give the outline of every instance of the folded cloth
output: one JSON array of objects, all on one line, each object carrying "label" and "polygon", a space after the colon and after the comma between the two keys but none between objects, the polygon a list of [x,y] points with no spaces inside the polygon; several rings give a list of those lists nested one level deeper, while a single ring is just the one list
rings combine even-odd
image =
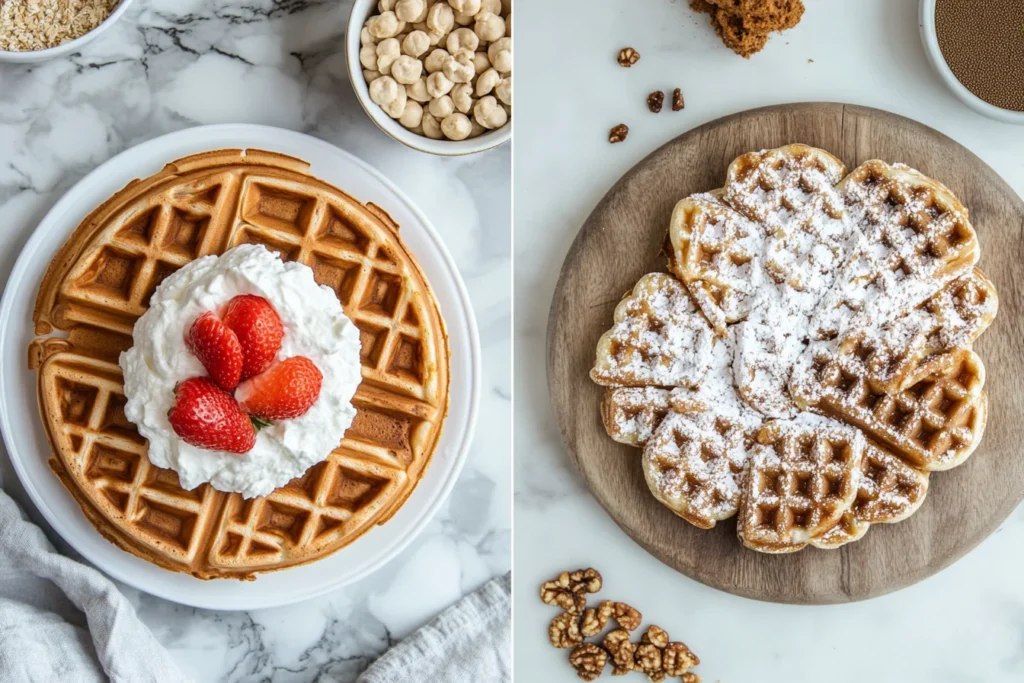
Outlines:
[{"label": "folded cloth", "polygon": [[132,606],[111,581],[94,569],[59,554],[37,526],[31,523],[13,500],[0,489],[0,681],[50,683],[54,681],[79,682],[181,683],[189,681],[148,629],[138,618]]},{"label": "folded cloth", "polygon": [[510,651],[511,647],[511,610],[510,606],[511,574],[506,574],[487,583],[480,589],[444,611],[430,623],[388,651],[359,677],[356,683],[508,683],[511,679]]},{"label": "folded cloth", "polygon": [[[185,683],[190,681],[138,617],[130,603],[110,580],[94,569],[59,554],[37,526],[30,522],[14,501],[0,489],[0,683],[42,682]],[[510,609],[511,575],[495,579],[449,608],[424,627],[391,649],[359,676],[356,683],[511,683],[511,618]]]}]

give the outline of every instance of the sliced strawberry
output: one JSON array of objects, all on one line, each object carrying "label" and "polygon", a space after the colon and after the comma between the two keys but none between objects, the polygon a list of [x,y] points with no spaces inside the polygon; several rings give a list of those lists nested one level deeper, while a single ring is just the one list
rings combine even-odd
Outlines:
[{"label": "sliced strawberry", "polygon": [[211,312],[206,312],[199,316],[192,325],[186,337],[186,344],[190,352],[198,358],[213,380],[218,386],[227,391],[232,391],[240,383],[243,366],[243,354],[242,347],[235,333]]},{"label": "sliced strawberry", "polygon": [[252,415],[265,420],[282,420],[296,418],[306,413],[319,397],[323,376],[314,363],[306,357],[299,356],[290,358],[275,364],[261,374],[241,384],[236,393],[242,408]]},{"label": "sliced strawberry", "polygon": [[207,377],[186,379],[175,387],[176,402],[168,414],[170,423],[176,434],[185,442],[204,449],[243,454],[251,450],[255,444],[256,431],[251,421],[232,396],[221,389]]},{"label": "sliced strawberry", "polygon": [[277,313],[269,302],[262,297],[254,295],[241,295],[233,298],[228,304],[223,315],[223,321],[236,335],[241,345],[244,358],[241,379],[245,380],[259,374],[268,368],[279,352],[284,334],[283,326]]}]

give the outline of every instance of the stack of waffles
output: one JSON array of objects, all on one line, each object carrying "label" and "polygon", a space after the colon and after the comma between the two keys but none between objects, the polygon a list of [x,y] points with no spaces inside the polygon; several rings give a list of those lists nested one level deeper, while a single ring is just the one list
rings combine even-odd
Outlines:
[{"label": "stack of waffles", "polygon": [[[132,183],[101,206],[78,227],[52,261],[39,290],[34,316],[37,338],[30,346],[30,364],[38,368],[38,398],[53,454],[49,464],[97,529],[115,545],[163,567],[205,578],[252,578],[255,573],[308,563],[335,551],[393,516],[421,479],[437,444],[448,403],[448,348],[445,327],[430,287],[398,236],[398,227],[379,207],[362,203],[309,175],[307,163],[289,157],[258,151],[223,150],[177,160],[152,177]],[[204,485],[190,492],[181,488],[176,474],[149,463],[146,442],[124,415],[125,398],[118,354],[132,345],[132,330],[161,280],[196,257],[221,253],[242,243],[257,243],[312,268],[318,283],[332,287],[361,334],[362,381],[353,401],[358,413],[340,446],[323,462],[265,498],[246,499]]]},{"label": "stack of waffles", "polygon": [[863,537],[871,524],[897,522],[910,516],[926,498],[929,473],[959,466],[979,445],[986,423],[985,369],[971,346],[997,315],[998,297],[994,286],[976,266],[981,249],[965,208],[945,186],[905,166],[870,160],[848,174],[840,160],[817,148],[794,145],[740,156],[730,166],[724,188],[682,199],[674,210],[669,231],[669,271],[645,275],[615,309],[614,326],[600,338],[592,379],[607,388],[601,407],[604,426],[614,440],[643,449],[643,470],[655,498],[701,529],[738,515],[738,536],[747,547],[767,553],[794,552],[807,546],[834,548]]}]

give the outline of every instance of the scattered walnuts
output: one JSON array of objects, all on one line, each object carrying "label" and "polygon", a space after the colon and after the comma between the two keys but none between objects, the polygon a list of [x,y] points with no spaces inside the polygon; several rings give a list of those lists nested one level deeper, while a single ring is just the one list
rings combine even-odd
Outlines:
[{"label": "scattered walnuts", "polygon": [[640,60],[640,53],[630,46],[619,51],[617,60],[620,66],[627,68],[631,67]]},{"label": "scattered walnuts", "polygon": [[613,617],[620,626],[628,631],[636,630],[640,625],[642,621],[642,616],[640,612],[626,603],[618,602],[614,604],[615,608],[613,613]]},{"label": "scattered walnuts", "polygon": [[667,647],[669,643],[669,638],[667,633],[663,629],[653,624],[642,637],[640,642],[647,644],[647,643],[652,644],[661,649]]},{"label": "scattered walnuts", "polygon": [[608,632],[603,641],[603,645],[610,655],[613,663],[612,675],[623,675],[635,668],[634,656],[637,646],[630,641],[630,632],[621,628]]},{"label": "scattered walnuts", "polygon": [[579,615],[568,612],[564,612],[559,616],[554,618],[549,626],[549,640],[554,647],[559,648],[571,648],[583,642],[584,637],[581,633]]},{"label": "scattered walnuts", "polygon": [[692,667],[699,665],[700,661],[698,657],[683,643],[679,642],[669,642],[665,648],[663,654],[663,666],[666,674],[670,676],[680,676],[687,672]]},{"label": "scattered walnuts", "polygon": [[572,652],[569,658],[570,663],[576,670],[579,677],[586,681],[592,681],[598,678],[603,672],[608,660],[608,653],[603,648],[595,644],[588,643],[577,646]]},{"label": "scattered walnuts", "polygon": [[673,90],[672,109],[674,111],[679,111],[685,108],[685,104],[681,89],[677,88]]},{"label": "scattered walnuts", "polygon": [[540,591],[541,600],[546,604],[558,606],[570,613],[578,614],[582,612],[586,603],[585,593],[595,593],[602,589],[602,578],[599,572],[591,568],[577,570],[573,572],[564,572],[554,579],[543,584]]},{"label": "scattered walnuts", "polygon": [[635,669],[649,675],[655,681],[654,675],[663,672],[662,665],[662,650],[652,643],[642,643],[636,647],[635,656]]},{"label": "scattered walnuts", "polygon": [[613,144],[619,143],[625,140],[629,132],[629,128],[624,124],[619,124],[612,128],[609,134],[609,142]]},{"label": "scattered walnuts", "polygon": [[[555,648],[572,649],[570,661],[580,678],[591,682],[599,677],[610,659],[612,663],[612,675],[620,676],[632,671],[643,672],[653,682],[665,681],[667,677],[680,678],[683,683],[701,683],[700,677],[688,671],[700,663],[699,658],[682,642],[671,642],[666,630],[652,624],[642,636],[639,643],[632,643],[630,632],[639,628],[642,618],[641,613],[626,603],[605,600],[590,608],[586,607],[586,594],[598,592],[604,584],[600,573],[593,569],[581,569],[564,573],[540,586],[540,596],[543,603],[560,607],[565,611],[552,620],[549,627],[549,640]],[[601,645],[584,642],[588,638],[599,635],[613,619],[619,626],[605,635]],[[431,114],[423,112],[423,128],[427,131]]]},{"label": "scattered walnuts", "polygon": [[660,113],[662,110],[665,97],[664,92],[660,91],[656,91],[649,94],[647,98],[647,105],[649,110],[653,113]]},{"label": "scattered walnuts", "polygon": [[609,601],[602,601],[597,608],[589,608],[584,611],[581,621],[580,629],[585,637],[591,637],[603,631],[611,619],[617,621],[620,626],[628,631],[632,631],[639,627],[642,618],[640,612],[625,603]]},{"label": "scattered walnuts", "polygon": [[583,613],[580,624],[580,630],[584,637],[591,637],[596,635],[603,631],[612,615],[613,611],[613,603],[610,601],[604,601],[596,608],[588,608]]}]

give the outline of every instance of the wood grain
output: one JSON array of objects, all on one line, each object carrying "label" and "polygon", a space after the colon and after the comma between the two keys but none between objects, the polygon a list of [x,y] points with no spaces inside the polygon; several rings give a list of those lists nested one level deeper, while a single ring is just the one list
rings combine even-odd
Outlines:
[{"label": "wood grain", "polygon": [[[684,574],[713,587],[750,598],[787,603],[820,604],[854,601],[881,595],[920,581],[951,564],[992,533],[1024,497],[1024,331],[1024,203],[996,173],[965,148],[926,126],[892,114],[858,106],[829,103],[812,103],[769,107],[740,113],[707,124],[675,139],[643,160],[609,191],[581,229],[565,260],[550,312],[548,335],[548,382],[557,421],[570,454],[596,498],[621,527],[647,551]],[[928,498],[913,518],[898,524],[873,526],[865,538],[834,551],[810,549],[792,555],[770,556],[744,549],[736,538],[732,519],[709,531],[697,530],[657,502],[649,492],[640,466],[640,451],[611,441],[602,427],[598,407],[603,390],[588,379],[598,338],[610,324],[614,306],[643,273],[666,270],[661,248],[673,206],[682,196],[722,186],[728,164],[741,153],[798,142],[824,148],[842,159],[849,169],[870,158],[906,163],[945,183],[968,207],[982,247],[981,266],[999,288],[1001,309],[995,322],[974,347],[986,363],[990,413],[985,438],[975,454],[959,469],[933,474]]]}]

